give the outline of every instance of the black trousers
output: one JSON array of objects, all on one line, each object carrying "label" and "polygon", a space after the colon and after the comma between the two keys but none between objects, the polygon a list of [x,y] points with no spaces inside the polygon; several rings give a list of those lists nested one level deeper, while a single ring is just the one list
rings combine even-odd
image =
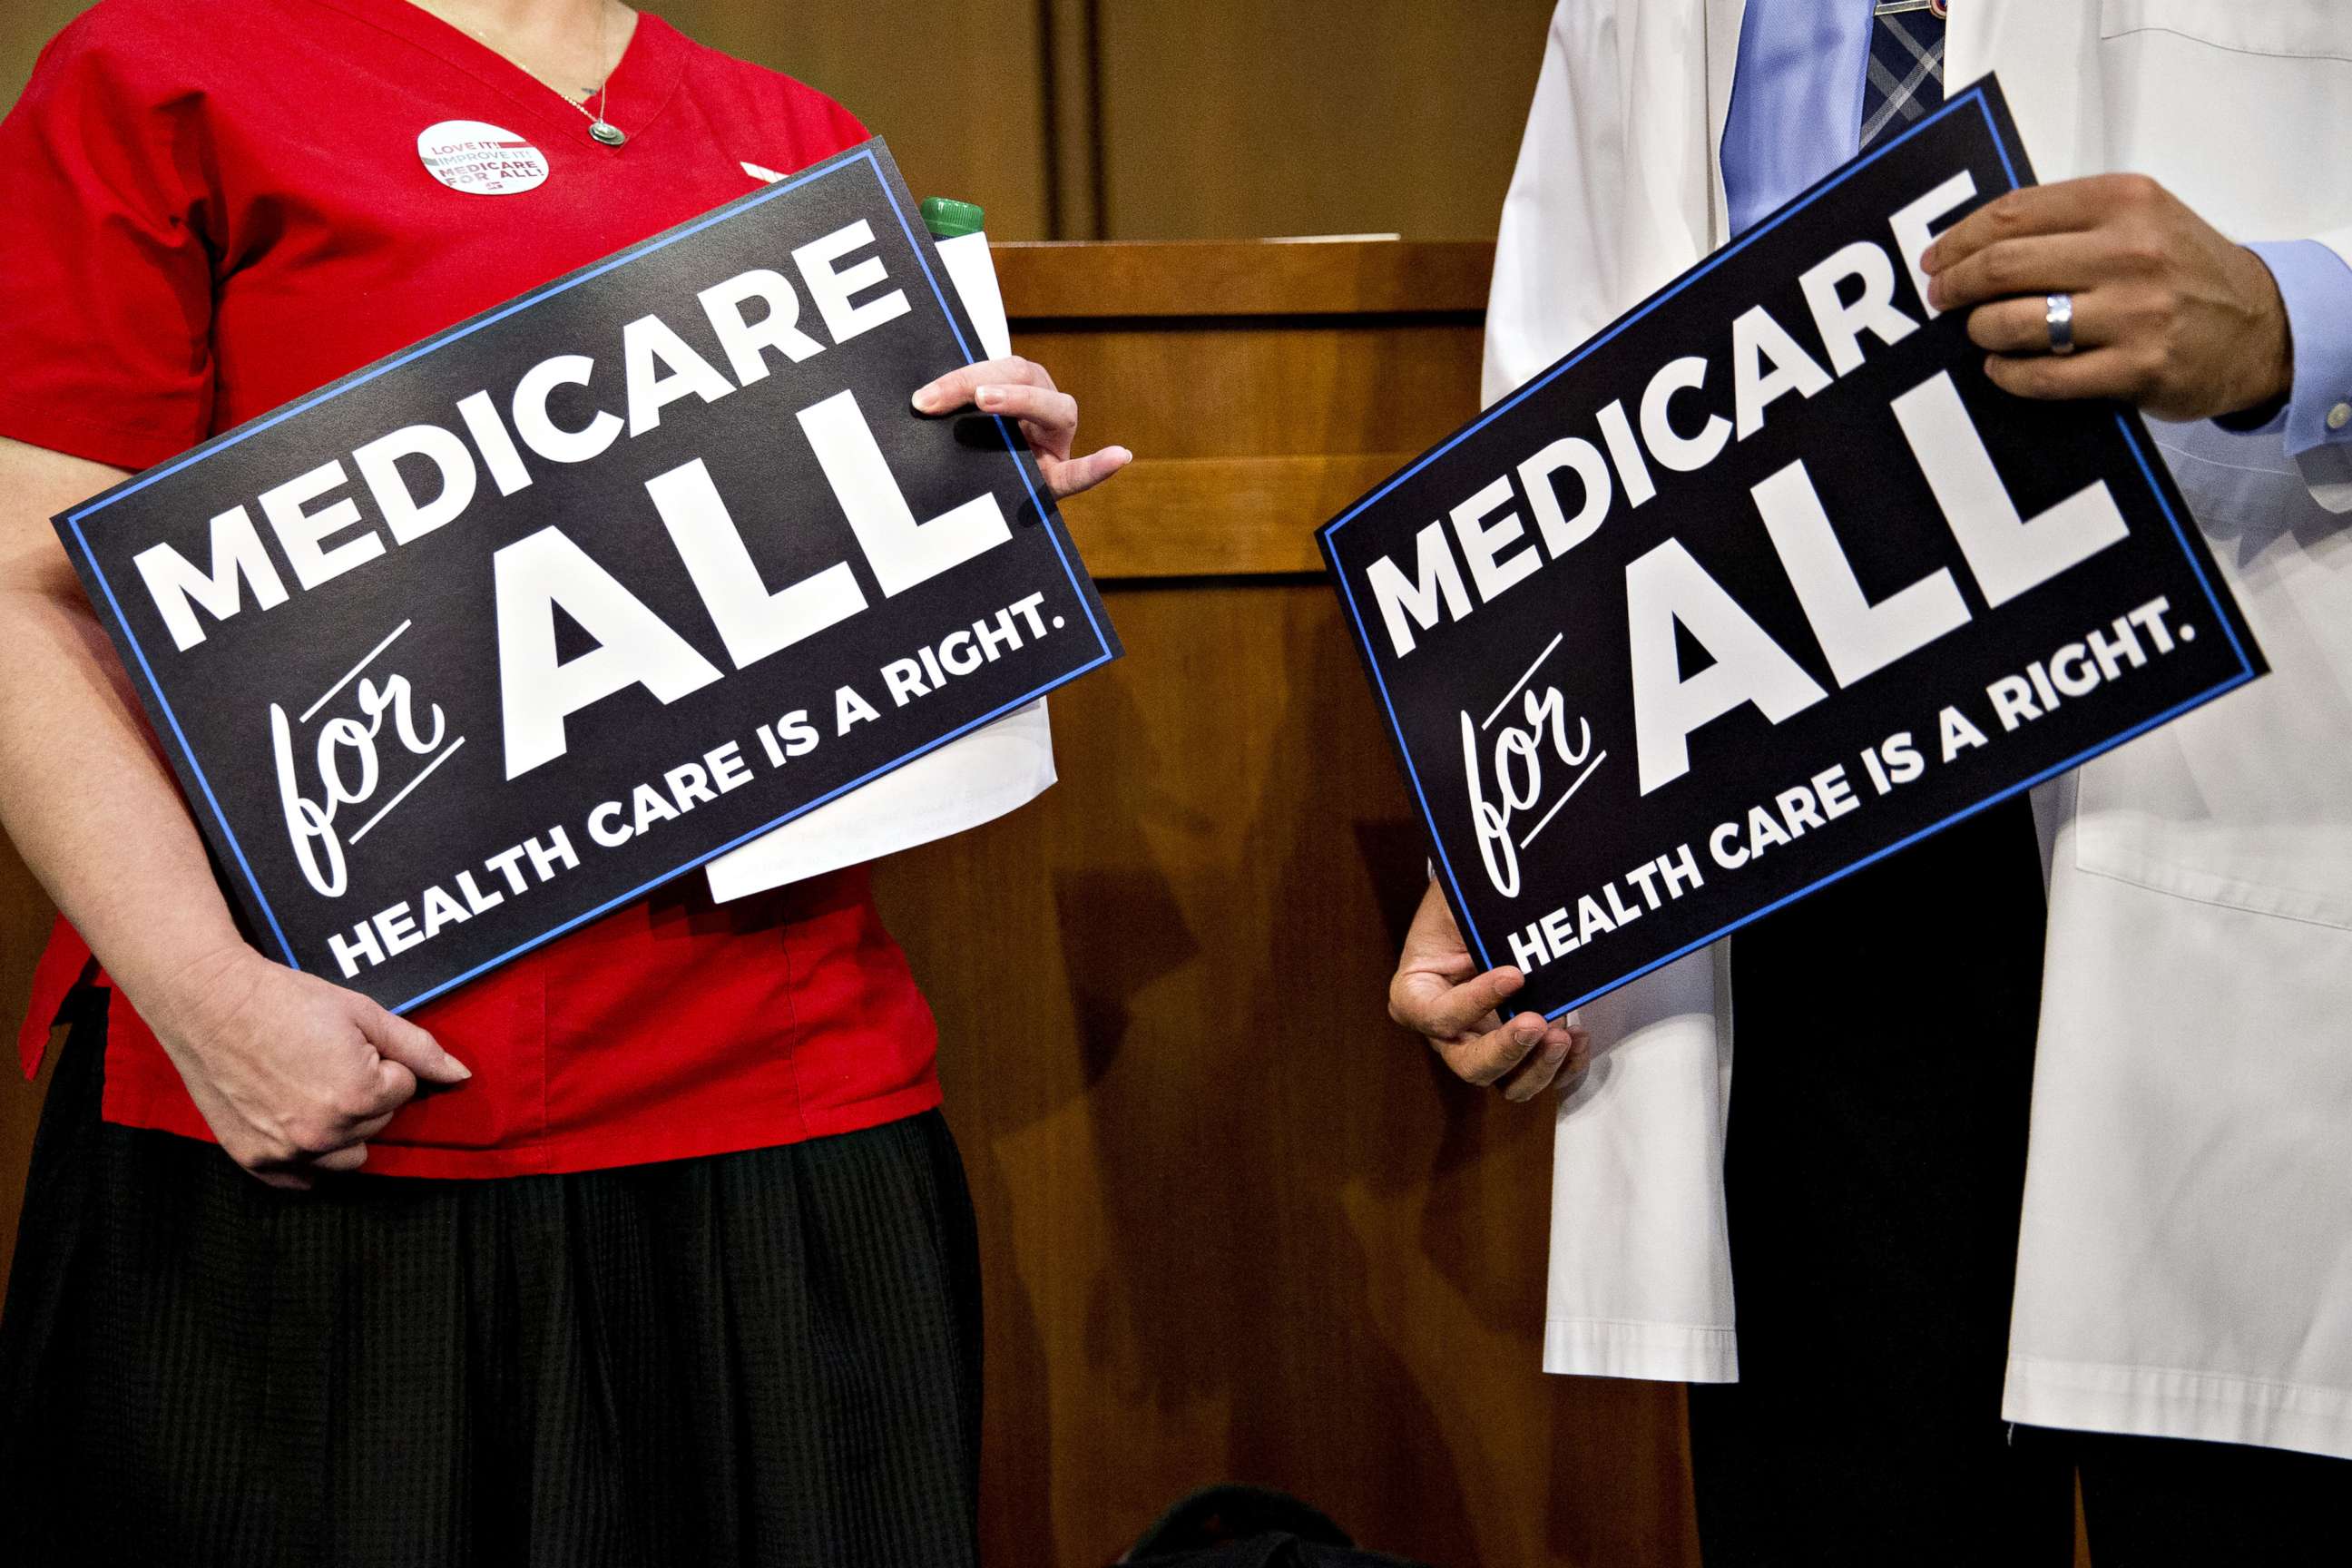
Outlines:
[{"label": "black trousers", "polygon": [[39,1130],[0,1345],[0,1563],[142,1565],[632,1568],[652,1563],[951,1568],[975,1559],[981,1354],[976,1237],[961,1162],[937,1113],[838,1137],[743,1153],[571,1175],[428,1183],[355,1174],[298,1195],[261,1186],[208,1144],[100,1122],[102,1012],[80,1005]]},{"label": "black trousers", "polygon": [[1731,939],[1738,1051],[1725,1159],[1742,1380],[1691,1389],[1690,1417],[1701,1539],[1708,1568],[1979,1565],[2065,1568],[2072,1563],[2076,1468],[2098,1568],[2258,1563],[2272,1568],[2347,1560],[2309,1537],[2322,1505],[2352,1501],[2352,1464],[2224,1445],[2011,1429],[2000,1415],[2022,1187],[2045,908],[2030,809],[2021,796],[1849,878]]}]

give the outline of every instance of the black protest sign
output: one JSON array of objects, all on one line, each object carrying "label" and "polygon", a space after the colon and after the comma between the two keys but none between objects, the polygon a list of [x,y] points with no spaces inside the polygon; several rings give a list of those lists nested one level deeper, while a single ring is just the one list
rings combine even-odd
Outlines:
[{"label": "black protest sign", "polygon": [[1118,645],[1029,455],[1003,420],[916,416],[912,391],[981,354],[886,147],[872,142],[474,319],[158,468],[58,519],[59,531],[135,681],[251,935],[263,951],[404,1008],[416,1005],[1118,657]]},{"label": "black protest sign", "polygon": [[2136,413],[2113,404],[2025,402],[1993,387],[1958,316],[1931,316],[1915,262],[1934,234],[2031,174],[1997,88],[1989,79],[1809,192],[1624,316],[1326,526],[1320,538],[1434,841],[1439,873],[1474,956],[1527,971],[1526,1005],[1557,1016],[1880,857],[2252,679],[2266,668]]}]

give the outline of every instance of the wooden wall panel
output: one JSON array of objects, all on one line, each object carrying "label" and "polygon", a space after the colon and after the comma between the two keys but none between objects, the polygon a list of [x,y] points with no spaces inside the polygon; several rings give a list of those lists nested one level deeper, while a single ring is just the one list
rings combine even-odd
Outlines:
[{"label": "wooden wall panel", "polygon": [[1385,979],[1423,882],[1421,833],[1333,593],[1311,567],[1313,527],[1370,479],[1444,435],[1473,410],[1488,245],[1003,247],[997,256],[1018,346],[1080,395],[1094,441],[1126,441],[1142,455],[1130,473],[1066,508],[1129,656],[1052,698],[1061,784],[1042,801],[984,830],[884,862],[878,889],[942,1022],[942,1074],[982,1215],[990,1362],[984,1529],[992,1561],[1083,1568],[1112,1560],[1161,1506],[1198,1485],[1236,1479],[1291,1489],[1329,1510],[1368,1544],[1443,1564],[1685,1566],[1694,1562],[1679,1389],[1541,1374],[1551,1111],[1465,1088],[1385,1015]]},{"label": "wooden wall panel", "polygon": [[692,37],[724,51],[786,72],[834,96],[888,142],[916,195],[951,195],[986,207],[992,237],[1048,237],[1048,151],[1040,0],[935,0],[922,4],[778,4],[772,0],[640,0],[639,8],[661,15]]},{"label": "wooden wall panel", "polygon": [[1312,529],[1445,434],[1477,405],[1480,324],[1494,247],[1488,241],[1276,245],[1252,241],[999,246],[996,261],[1008,300],[1052,300],[1055,317],[1023,321],[1021,345],[1082,397],[1085,445],[1129,444],[1139,459],[1119,479],[1070,506],[1070,524],[1097,578],[1320,571]]},{"label": "wooden wall panel", "polygon": [[1101,128],[1108,190],[1106,238],[1145,239],[1399,231],[1411,238],[1492,237],[1538,68],[1551,0],[1287,0],[1284,5],[1166,5],[1149,0],[1103,0],[1100,9]]},{"label": "wooden wall panel", "polygon": [[1333,595],[1323,583],[1257,580],[1114,586],[1106,598],[1129,658],[1052,698],[1061,784],[1037,804],[986,829],[883,863],[880,897],[942,1022],[942,1074],[982,1220],[988,1321],[988,1434],[983,1502],[989,1562],[1075,1568],[1109,1563],[1174,1496],[1201,1484],[1239,1479],[1312,1499],[1369,1544],[1449,1566],[1663,1568],[1693,1565],[1677,1388],[1540,1374],[1551,1110],[1465,1088],[1384,1016],[1384,985],[1396,942],[1423,885],[1419,833]]},{"label": "wooden wall panel", "polygon": [[[777,5],[763,0],[655,0],[647,5],[712,45],[787,70],[835,94],[890,140],[919,194],[961,194],[988,206],[994,237],[1204,238],[1393,231],[1413,237],[1491,238],[1536,77],[1552,0],[1291,0],[1280,5],[1141,0],[988,0],[914,6]],[[961,100],[949,104],[943,81],[961,83]]]}]

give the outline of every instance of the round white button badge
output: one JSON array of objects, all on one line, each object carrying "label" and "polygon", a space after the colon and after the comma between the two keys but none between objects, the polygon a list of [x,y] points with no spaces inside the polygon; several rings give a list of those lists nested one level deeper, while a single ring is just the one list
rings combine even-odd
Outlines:
[{"label": "round white button badge", "polygon": [[427,128],[418,138],[418,154],[427,171],[445,186],[465,193],[488,195],[521,194],[536,188],[547,180],[551,169],[544,154],[529,141],[512,132],[488,123],[469,121],[446,121]]}]

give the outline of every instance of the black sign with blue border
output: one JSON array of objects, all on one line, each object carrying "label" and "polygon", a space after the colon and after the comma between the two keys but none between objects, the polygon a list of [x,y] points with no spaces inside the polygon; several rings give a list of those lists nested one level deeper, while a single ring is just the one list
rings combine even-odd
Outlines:
[{"label": "black sign with blue border", "polygon": [[58,518],[58,531],[127,666],[249,935],[265,952],[408,1010],[1119,657],[1120,647],[1025,445],[1003,419],[918,416],[911,393],[982,354],[886,146],[868,142],[454,327],[140,476]]},{"label": "black sign with blue border", "polygon": [[1473,957],[1528,974],[1516,1003],[1555,1017],[1909,844],[2189,712],[2265,672],[2264,659],[2137,412],[2112,403],[2030,403],[1995,388],[1960,317],[1931,312],[1915,263],[1932,236],[2032,175],[1997,84],[1989,78],[1809,190],[1627,313],[1323,527],[1319,539],[1433,845],[1435,868]]}]

